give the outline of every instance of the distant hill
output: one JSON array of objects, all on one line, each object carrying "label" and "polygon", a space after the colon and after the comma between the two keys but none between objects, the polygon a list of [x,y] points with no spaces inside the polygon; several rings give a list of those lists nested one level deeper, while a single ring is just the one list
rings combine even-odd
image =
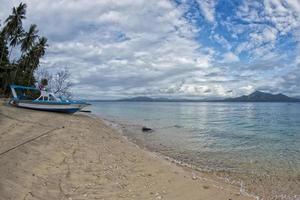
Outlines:
[{"label": "distant hill", "polygon": [[145,102],[154,101],[155,99],[148,97],[143,96],[139,96],[139,97],[128,98],[116,100],[119,101],[140,101]]},{"label": "distant hill", "polygon": [[249,95],[245,95],[235,98],[229,98],[222,100],[225,102],[300,102],[300,99],[292,98],[282,94],[272,94],[259,91],[255,91]]},{"label": "distant hill", "polygon": [[244,95],[239,97],[233,98],[228,98],[219,100],[199,99],[178,99],[158,98],[154,98],[143,96],[121,99],[115,101],[139,102],[300,102],[300,99],[288,97],[288,96],[281,94],[272,94],[259,91],[255,91],[249,95]]},{"label": "distant hill", "polygon": [[190,101],[186,99],[176,99],[160,98],[154,98],[142,96],[137,97],[129,98],[128,98],[116,100],[119,101],[125,101],[142,102],[171,102],[186,101]]}]

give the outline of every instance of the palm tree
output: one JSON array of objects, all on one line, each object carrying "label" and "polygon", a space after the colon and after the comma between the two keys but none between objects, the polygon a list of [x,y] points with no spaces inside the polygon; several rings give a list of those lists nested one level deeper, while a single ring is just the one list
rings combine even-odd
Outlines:
[{"label": "palm tree", "polygon": [[[32,49],[35,45],[35,42],[38,37],[37,33],[38,33],[37,27],[35,24],[31,24],[29,29],[28,32],[24,33],[24,37],[21,40],[21,50],[22,54],[20,59],[19,62],[20,63],[19,66],[16,72],[16,76],[20,76],[23,77],[23,70],[21,71],[22,73],[20,74],[20,70],[19,68],[24,68],[24,71],[28,71],[29,66],[27,66],[29,62],[32,57],[33,54],[34,56]],[[16,78],[17,77],[13,78],[16,79]],[[28,55],[25,55],[26,54]]]},{"label": "palm tree", "polygon": [[[22,3],[20,3],[18,7],[14,7],[12,11],[12,13],[5,21],[5,25],[2,30],[2,32],[4,39],[4,44],[6,45],[3,45],[1,54],[0,63],[2,63],[3,57],[5,60],[5,49],[4,49],[6,46],[7,40],[10,40],[11,49],[10,53],[12,50],[14,46],[15,47],[19,41],[21,36],[22,28],[22,20],[26,18],[25,16],[26,12],[26,4]],[[7,84],[11,78],[12,68],[14,66],[9,64],[9,53],[8,57],[8,61],[6,65],[7,66],[2,66],[3,70],[4,68],[6,73],[3,85],[4,92],[5,92]]]},{"label": "palm tree", "polygon": [[10,44],[11,48],[9,54],[9,59],[11,54],[11,53],[13,49],[16,45],[20,44],[22,37],[24,34],[24,32],[22,28],[20,27],[13,33],[14,34],[10,36]]},{"label": "palm tree", "polygon": [[30,68],[31,68],[30,73],[30,78],[28,80],[28,85],[34,81],[35,80],[32,80],[33,75],[34,71],[38,66],[39,64],[40,58],[42,58],[45,54],[46,47],[48,47],[47,40],[47,38],[43,37],[41,37],[35,46],[32,48],[31,53],[31,57],[33,62],[31,63]]},{"label": "palm tree", "polygon": [[[34,82],[33,74],[35,69],[39,66],[40,59],[45,55],[45,51],[47,47],[47,40],[44,36],[40,38],[37,34],[38,32],[37,27],[34,23],[30,26],[28,32],[24,32],[22,22],[25,18],[26,11],[27,5],[21,2],[17,7],[13,7],[12,12],[6,20],[1,28],[0,33],[0,93],[6,93],[6,89],[7,85],[12,83],[23,84],[30,84]],[[9,58],[13,50],[16,46],[20,47],[21,55],[19,59],[15,63],[15,61],[10,62]]]},{"label": "palm tree", "polygon": [[21,26],[22,28],[22,20],[26,18],[26,11],[27,5],[21,2],[17,8],[15,7],[13,8],[12,13],[5,21],[6,25],[6,30],[8,34],[14,33],[16,29]]},{"label": "palm tree", "polygon": [[38,50],[39,54],[38,52],[39,58],[40,58],[45,55],[45,53],[46,47],[50,46],[47,44],[47,39],[46,37],[42,37],[40,38],[39,39],[38,46]]},{"label": "palm tree", "polygon": [[[21,2],[17,8],[15,7],[13,8],[12,13],[5,21],[5,25],[3,29],[3,32],[6,40],[11,37],[22,28],[22,20],[26,18],[25,16],[26,14],[26,4],[22,3]],[[2,50],[0,61],[1,63],[3,56],[3,52]]]},{"label": "palm tree", "polygon": [[38,34],[37,25],[35,24],[31,24],[33,25],[30,25],[29,31],[24,34],[24,36],[21,41],[21,50],[23,54],[28,51],[29,51],[31,47],[32,48],[33,44],[34,46],[35,41],[38,37],[37,32]]}]

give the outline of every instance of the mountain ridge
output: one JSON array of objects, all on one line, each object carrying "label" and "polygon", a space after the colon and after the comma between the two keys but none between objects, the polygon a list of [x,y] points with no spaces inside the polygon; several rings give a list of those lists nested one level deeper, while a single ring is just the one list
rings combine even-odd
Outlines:
[{"label": "mountain ridge", "polygon": [[96,101],[107,101],[128,102],[300,102],[300,99],[287,96],[281,93],[275,94],[268,93],[266,92],[256,91],[248,95],[243,95],[238,97],[221,99],[215,100],[217,99],[181,99],[161,98],[155,98],[144,96],[138,96],[130,98],[126,98],[115,100],[93,100]]},{"label": "mountain ridge", "polygon": [[268,93],[259,91],[256,91],[248,95],[244,95],[239,97],[233,98],[228,98],[224,99],[224,101],[231,102],[300,102],[300,99],[289,97],[281,93],[275,94]]}]

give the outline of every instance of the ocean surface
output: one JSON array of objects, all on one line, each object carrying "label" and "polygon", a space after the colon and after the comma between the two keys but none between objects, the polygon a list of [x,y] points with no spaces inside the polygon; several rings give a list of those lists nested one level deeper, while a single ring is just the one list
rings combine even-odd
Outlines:
[{"label": "ocean surface", "polygon": [[[267,199],[300,199],[300,103],[229,103],[151,102],[93,102],[91,109],[94,114],[118,124],[122,127],[124,134],[137,143],[147,148],[196,167],[200,170],[215,174],[234,184],[240,184],[243,190]],[[143,125],[155,130],[150,133],[145,133],[140,130]]]}]

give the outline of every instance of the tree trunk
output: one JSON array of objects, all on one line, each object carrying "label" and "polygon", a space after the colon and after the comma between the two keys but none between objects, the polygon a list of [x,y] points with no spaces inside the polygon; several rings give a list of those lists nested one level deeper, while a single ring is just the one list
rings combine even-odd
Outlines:
[{"label": "tree trunk", "polygon": [[6,40],[4,40],[2,51],[1,53],[0,64],[2,63],[3,55],[4,57],[4,52],[6,45]]},{"label": "tree trunk", "polygon": [[[3,93],[6,94],[7,84],[8,86],[7,82],[7,78],[3,79],[4,83],[3,84]],[[7,70],[5,73],[6,77],[7,75]]]},{"label": "tree trunk", "polygon": [[2,63],[2,59],[4,54],[5,47],[5,43],[4,42],[1,54],[0,63],[1,64]]},{"label": "tree trunk", "polygon": [[[16,78],[20,67],[18,66],[16,70],[15,76],[13,80],[15,80],[12,82],[16,82]],[[20,59],[23,57],[24,53],[22,52]],[[25,59],[25,61],[26,61],[26,60]],[[25,63],[26,65],[26,62]],[[20,63],[19,62],[19,64],[20,64]]]},{"label": "tree trunk", "polygon": [[33,76],[34,70],[36,66],[36,68],[39,67],[35,65],[37,64],[38,66],[37,61],[38,63],[38,59],[36,59],[30,73],[30,76],[28,81],[28,85],[29,85]]},{"label": "tree trunk", "polygon": [[3,70],[5,70],[4,74],[5,78],[3,78],[3,93],[6,94],[7,88],[7,87],[10,83],[9,84],[10,76],[10,67],[9,69],[6,65],[6,68]]},{"label": "tree trunk", "polygon": [[12,84],[15,84],[16,72],[18,71],[15,69],[11,71],[13,72],[12,78],[11,81],[12,79]]}]

